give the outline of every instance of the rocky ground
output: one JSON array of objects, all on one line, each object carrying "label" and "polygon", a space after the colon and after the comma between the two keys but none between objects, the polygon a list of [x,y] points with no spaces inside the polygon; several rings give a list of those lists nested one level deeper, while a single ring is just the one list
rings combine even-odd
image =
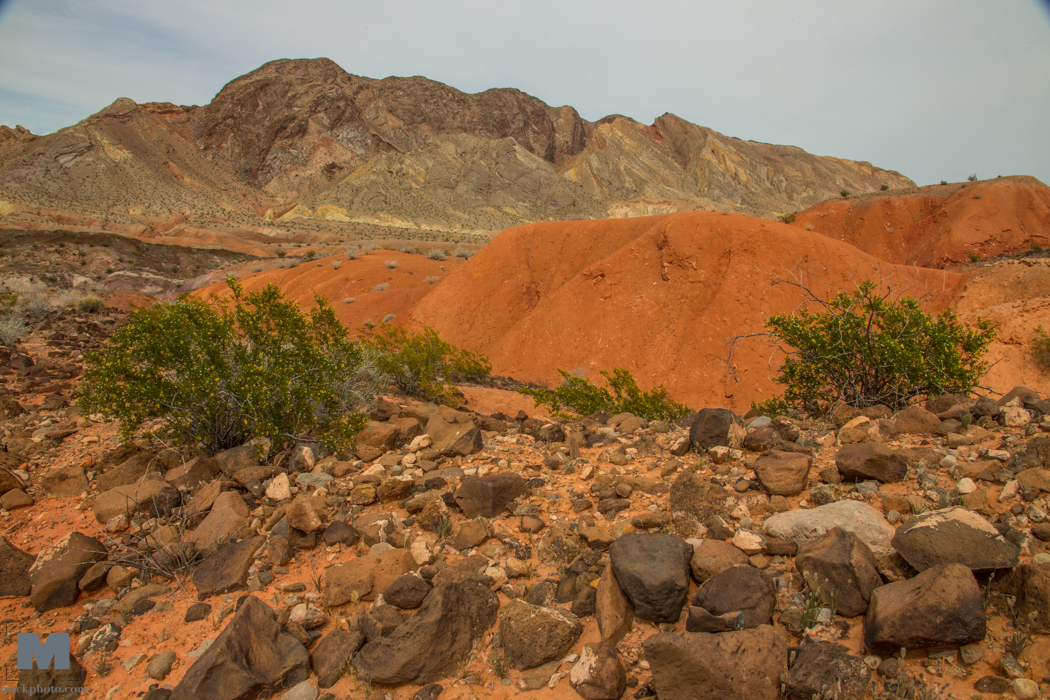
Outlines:
[{"label": "rocky ground", "polygon": [[[1039,697],[1049,691],[1050,561],[1046,495],[1050,485],[1050,403],[1021,388],[997,400],[941,397],[895,414],[880,406],[860,414],[845,406],[826,422],[734,414],[707,408],[673,423],[602,414],[573,421],[549,420],[510,393],[502,412],[489,413],[504,391],[466,387],[467,411],[389,397],[380,402],[351,454],[328,454],[306,443],[263,463],[252,446],[209,457],[187,455],[153,441],[121,446],[115,426],[84,415],[72,400],[84,352],[99,345],[124,318],[110,309],[93,315],[54,311],[22,342],[2,353],[0,512],[0,617],[7,627],[0,652],[6,682],[74,682],[93,698],[472,698],[541,697],[778,698],[791,698]],[[75,661],[70,672],[16,670],[16,633],[70,632]]]}]

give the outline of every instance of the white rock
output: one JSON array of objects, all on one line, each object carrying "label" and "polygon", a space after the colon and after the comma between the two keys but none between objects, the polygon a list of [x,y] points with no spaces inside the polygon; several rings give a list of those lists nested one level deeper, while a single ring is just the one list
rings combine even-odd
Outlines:
[{"label": "white rock", "polygon": [[282,472],[272,479],[265,491],[266,497],[277,501],[291,499],[291,490],[290,481],[286,473]]},{"label": "white rock", "polygon": [[431,446],[432,442],[431,438],[427,433],[422,435],[418,436],[412,440],[409,446],[409,450],[414,453]]},{"label": "white rock", "polygon": [[432,559],[433,555],[431,550],[427,543],[422,541],[414,541],[409,548],[410,553],[417,565],[422,566],[430,563]]},{"label": "white rock", "polygon": [[327,615],[321,608],[309,605],[305,603],[300,603],[293,607],[289,616],[289,620],[300,625],[305,629],[312,629],[323,626],[327,620]]},{"label": "white rock", "polygon": [[281,700],[317,700],[319,693],[317,686],[311,681],[307,680],[301,682],[285,693],[281,696]]},{"label": "white rock", "polygon": [[818,539],[835,526],[854,534],[865,543],[876,557],[888,556],[892,551],[891,541],[895,533],[894,527],[876,510],[867,504],[856,501],[844,500],[809,509],[788,511],[771,516],[764,523],[763,530],[766,534],[793,541],[800,545]]},{"label": "white rock", "polygon": [[1031,422],[1031,415],[1026,409],[1019,407],[1005,407],[1001,409],[1001,417],[1003,421],[1003,425],[1007,427],[1023,427]]},{"label": "white rock", "polygon": [[1000,503],[1017,497],[1019,490],[1019,482],[1016,480],[1009,480],[1004,486],[1000,494],[998,499]]},{"label": "white rock", "polygon": [[112,534],[122,532],[128,528],[128,518],[124,513],[111,518],[106,522],[105,527],[106,532]]},{"label": "white rock", "polygon": [[1015,694],[1023,700],[1031,700],[1039,697],[1040,693],[1038,684],[1034,681],[1024,678],[1018,678],[1013,680],[1011,684]]},{"label": "white rock", "polygon": [[751,555],[756,554],[761,552],[763,548],[762,538],[758,534],[745,530],[742,528],[737,530],[732,539],[732,544],[745,553]]},{"label": "white rock", "polygon": [[971,478],[967,477],[957,481],[956,490],[959,494],[970,494],[977,490],[977,486]]},{"label": "white rock", "polygon": [[758,429],[763,428],[771,424],[772,420],[767,416],[758,416],[750,422],[747,426],[748,430],[754,430]]}]

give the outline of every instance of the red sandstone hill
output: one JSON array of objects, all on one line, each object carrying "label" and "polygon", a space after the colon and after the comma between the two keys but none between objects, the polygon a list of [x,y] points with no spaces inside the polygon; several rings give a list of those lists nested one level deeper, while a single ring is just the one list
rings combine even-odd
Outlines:
[{"label": "red sandstone hill", "polygon": [[[902,294],[934,293],[929,309],[956,308],[965,323],[985,316],[997,324],[1001,338],[990,349],[989,388],[1003,392],[1020,383],[1041,390],[1050,383],[1050,375],[1034,362],[1028,347],[1038,326],[1050,329],[1050,257],[1040,255],[968,264],[950,271],[896,264],[919,251],[940,249],[972,230],[985,237],[982,249],[990,253],[1023,249],[1050,236],[1050,218],[1040,216],[1047,188],[1031,178],[1008,178],[965,186],[955,185],[826,205],[799,214],[794,225],[734,214],[691,212],[641,218],[532,224],[506,230],[469,260],[433,261],[420,256],[378,250],[333,267],[330,260],[245,276],[242,281],[251,288],[274,281],[288,294],[309,306],[315,289],[332,298],[342,321],[353,329],[393,314],[395,325],[435,327],[449,342],[490,355],[495,372],[522,380],[557,383],[557,369],[578,370],[597,380],[601,369],[628,367],[645,388],[663,383],[677,400],[696,406],[726,405],[739,409],[779,392],[771,379],[780,361],[763,337],[737,342],[730,360],[731,339],[760,332],[770,314],[794,311],[803,300],[797,288],[777,280],[799,280],[824,298],[863,279],[881,279]],[[874,212],[884,212],[904,233],[864,237],[863,233],[882,221]],[[835,221],[853,237],[842,240],[831,233]],[[819,222],[812,232],[800,223]],[[399,261],[395,270],[386,266],[387,259]]]},{"label": "red sandstone hill", "polygon": [[882,194],[871,194],[854,199],[829,200],[797,214],[793,224],[851,244],[863,251],[888,262],[938,268],[966,263],[975,257],[986,258],[1027,251],[1033,246],[1050,247],[1050,188],[1033,177],[1019,176],[969,183],[931,186]]}]

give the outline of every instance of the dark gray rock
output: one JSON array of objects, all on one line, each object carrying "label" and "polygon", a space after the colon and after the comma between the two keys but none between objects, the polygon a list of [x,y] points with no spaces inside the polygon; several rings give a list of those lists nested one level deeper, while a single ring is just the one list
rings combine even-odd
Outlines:
[{"label": "dark gray rock", "polygon": [[[39,669],[34,658],[32,669],[23,669],[18,671],[18,688],[14,695],[15,700],[74,700],[81,696],[80,688],[86,687],[87,671],[76,656],[71,654],[69,658],[70,664],[69,669],[55,669],[53,662],[45,669]],[[50,691],[36,692],[36,687],[52,689]]]},{"label": "dark gray rock", "polygon": [[105,546],[100,542],[77,532],[72,532],[53,546],[42,550],[28,571],[31,584],[30,600],[37,611],[42,613],[60,607],[72,604],[80,593],[79,582],[83,575],[96,563],[105,559],[108,555]]},{"label": "dark gray rock", "polygon": [[386,602],[401,609],[417,609],[433,588],[416,572],[409,572],[398,577],[383,593],[383,597]]},{"label": "dark gray rock", "polygon": [[319,688],[331,688],[342,676],[344,668],[365,642],[363,634],[355,628],[350,631],[336,629],[323,638],[310,654],[310,661],[311,667],[317,677]]},{"label": "dark gray rock", "polygon": [[265,544],[265,537],[257,536],[224,547],[210,556],[194,570],[192,580],[197,589],[198,600],[202,600],[212,595],[240,589],[246,587],[249,570],[254,561],[254,554]]},{"label": "dark gray rock", "polygon": [[30,595],[32,584],[28,573],[36,558],[12,545],[5,537],[0,537],[0,597],[21,597]]},{"label": "dark gray rock", "polygon": [[621,536],[609,548],[611,565],[620,587],[633,605],[637,617],[658,622],[677,622],[689,591],[689,563],[692,556],[692,546],[677,536],[668,534],[652,534],[633,532]]}]

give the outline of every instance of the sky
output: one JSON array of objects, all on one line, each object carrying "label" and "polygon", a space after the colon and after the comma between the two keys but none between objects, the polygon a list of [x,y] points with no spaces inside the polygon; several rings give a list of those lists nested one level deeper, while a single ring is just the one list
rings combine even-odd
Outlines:
[{"label": "sky", "polygon": [[329,57],[350,73],[371,77],[423,75],[467,92],[514,86],[554,106],[573,105],[586,120],[619,113],[649,124],[665,111],[736,138],[797,146],[813,153],[862,160],[902,173],[921,184],[1027,173],[1050,184],[1050,0],[731,0],[600,0],[299,0],[143,2],[139,0],[0,0],[0,124],[20,124],[39,134],[71,125],[119,98],[206,105],[224,84],[272,59]]}]

